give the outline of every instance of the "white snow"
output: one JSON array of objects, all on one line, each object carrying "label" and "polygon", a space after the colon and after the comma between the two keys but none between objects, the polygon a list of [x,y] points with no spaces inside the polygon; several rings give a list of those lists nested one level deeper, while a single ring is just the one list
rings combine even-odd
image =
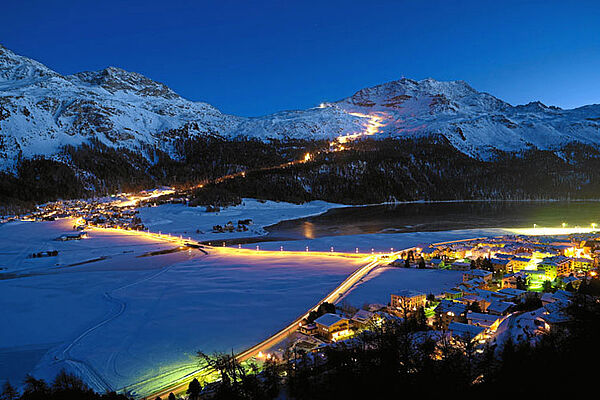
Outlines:
[{"label": "white snow", "polygon": [[[187,101],[165,86],[139,74],[112,67],[99,71],[63,76],[35,61],[18,55],[0,46],[0,129],[4,150],[0,155],[0,169],[11,169],[21,151],[24,158],[39,155],[59,157],[61,147],[68,144],[77,145],[96,138],[110,147],[136,149],[160,148],[176,159],[180,157],[173,149],[173,142],[179,138],[216,134],[226,137],[328,139],[364,132],[369,123],[369,115],[379,114],[385,125],[374,132],[376,138],[397,137],[419,137],[442,133],[459,151],[479,157],[489,157],[494,150],[519,151],[532,147],[555,150],[569,142],[600,144],[599,105],[591,105],[569,110],[546,106],[538,102],[515,107],[486,93],[478,92],[463,81],[440,82],[433,79],[417,81],[403,79],[360,90],[351,97],[305,110],[285,111],[261,117],[247,118],[224,114],[208,103]],[[150,159],[152,151],[142,153]]]},{"label": "white snow", "polygon": [[[263,201],[244,198],[241,205],[224,208],[217,212],[206,212],[204,207],[189,207],[179,204],[167,204],[154,207],[141,208],[139,215],[144,225],[154,232],[168,232],[177,236],[190,237],[199,241],[214,240],[216,245],[220,239],[242,238],[258,236],[266,234],[263,228],[283,220],[301,218],[321,214],[330,209],[345,206],[321,201],[314,201],[301,204],[295,204],[283,202]],[[211,228],[215,225],[223,226],[230,221],[236,226],[239,219],[252,219],[253,223],[248,226],[248,231],[240,232],[213,233]]]},{"label": "white snow", "polygon": [[[173,248],[173,244],[140,238],[132,234],[104,233],[94,230],[88,239],[61,243],[59,260],[41,259],[39,265],[22,265],[12,269],[17,276],[5,274],[0,281],[0,305],[4,325],[12,328],[0,330],[0,377],[9,378],[16,383],[28,372],[50,379],[62,368],[78,373],[97,390],[118,389],[175,369],[174,376],[181,376],[196,368],[195,351],[240,351],[273,334],[313,306],[358,267],[358,260],[338,257],[291,257],[274,255],[233,255],[230,249],[216,249],[207,256],[196,250],[149,257],[137,257],[152,250]],[[0,263],[7,265],[15,259],[16,253],[23,254],[40,247],[69,228],[67,220],[41,223],[5,224],[0,227],[1,248]],[[107,254],[107,259],[69,267],[62,264],[88,260]],[[152,380],[135,388],[138,393],[158,383]]]},{"label": "white snow", "polygon": [[462,281],[462,272],[458,271],[445,270],[387,267],[383,267],[374,270],[369,274],[356,286],[347,294],[341,300],[359,308],[364,304],[388,304],[390,301],[390,295],[400,290],[408,289],[436,295],[441,294],[443,291],[454,287]]}]

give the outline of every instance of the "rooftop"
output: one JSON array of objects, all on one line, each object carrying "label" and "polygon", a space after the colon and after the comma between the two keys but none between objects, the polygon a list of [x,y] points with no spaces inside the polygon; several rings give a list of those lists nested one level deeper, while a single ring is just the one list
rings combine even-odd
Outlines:
[{"label": "rooftop", "polygon": [[347,319],[337,314],[330,313],[326,313],[315,320],[314,322],[328,327],[333,325],[341,321]]}]

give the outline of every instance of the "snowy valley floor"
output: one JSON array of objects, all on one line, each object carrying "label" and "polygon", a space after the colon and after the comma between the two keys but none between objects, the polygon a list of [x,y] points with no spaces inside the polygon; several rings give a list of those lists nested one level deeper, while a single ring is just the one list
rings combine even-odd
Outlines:
[{"label": "snowy valley floor", "polygon": [[[325,237],[309,240],[259,243],[261,252],[239,252],[235,249],[211,249],[207,255],[196,249],[149,256],[152,252],[175,249],[175,244],[133,234],[90,229],[88,239],[60,242],[55,238],[72,230],[72,220],[60,220],[52,222],[18,222],[0,225],[0,298],[4,327],[0,332],[0,381],[7,379],[18,384],[27,372],[50,380],[62,367],[80,375],[97,390],[118,389],[141,382],[148,382],[135,387],[138,392],[197,369],[196,351],[240,351],[261,341],[285,326],[318,302],[363,263],[360,259],[330,255],[267,253],[262,250],[309,250],[354,252],[356,247],[365,253],[402,249],[420,244],[507,233],[497,229]],[[196,229],[206,232],[214,225],[241,218],[253,218],[252,231],[240,233],[245,237],[264,234],[264,227],[284,219],[319,214],[336,205],[320,202],[297,206],[271,202],[263,203],[246,199],[246,205],[209,215],[201,210],[172,205],[142,209],[140,214],[151,230],[207,240],[209,233],[195,233]],[[343,300],[359,307],[366,303],[388,303],[391,291],[406,288],[437,294],[461,281],[461,274],[453,271],[411,270],[392,268],[378,268],[368,275]],[[29,253],[57,249],[57,257],[28,258]],[[255,244],[244,247],[255,249]]]}]

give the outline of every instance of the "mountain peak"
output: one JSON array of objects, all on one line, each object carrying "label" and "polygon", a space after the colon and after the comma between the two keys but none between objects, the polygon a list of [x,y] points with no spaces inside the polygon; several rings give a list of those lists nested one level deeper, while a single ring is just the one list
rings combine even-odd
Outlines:
[{"label": "mountain peak", "polygon": [[[340,101],[363,107],[371,107],[376,106],[397,108],[402,106],[405,101],[412,98],[420,99],[433,98],[445,98],[445,101],[459,101],[464,98],[469,98],[479,96],[484,97],[488,96],[499,102],[492,96],[479,92],[462,80],[452,81],[439,81],[432,78],[428,78],[418,81],[407,78],[401,78],[401,79],[388,82],[378,85],[360,90],[350,97]],[[467,102],[471,104],[472,100]]]},{"label": "mountain peak", "polygon": [[42,64],[32,59],[18,55],[0,44],[0,82],[17,81],[21,81],[25,80],[33,82],[34,81],[51,77],[60,77],[60,75]]},{"label": "mountain peak", "polygon": [[98,71],[88,71],[74,74],[71,78],[90,85],[102,87],[112,94],[119,92],[124,92],[144,96],[161,97],[167,99],[177,99],[181,97],[164,84],[155,81],[141,74],[134,72],[130,72],[118,67],[110,66],[106,68]]}]

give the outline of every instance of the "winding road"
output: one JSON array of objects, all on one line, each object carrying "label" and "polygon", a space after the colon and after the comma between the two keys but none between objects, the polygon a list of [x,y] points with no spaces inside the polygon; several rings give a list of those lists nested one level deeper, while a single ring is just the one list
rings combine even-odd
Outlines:
[{"label": "winding road", "polygon": [[[337,287],[316,305],[297,318],[287,326],[263,341],[240,353],[236,356],[239,361],[244,361],[255,356],[260,352],[266,351],[284,339],[290,334],[296,331],[299,327],[300,322],[306,318],[311,311],[315,310],[324,302],[335,303],[350,289],[363,278],[382,263],[381,259],[387,255],[377,255],[370,257],[374,259],[358,269],[350,275]],[[201,368],[179,379],[144,397],[151,400],[157,397],[166,398],[172,392],[176,394],[185,392],[191,380],[207,373],[205,368]],[[141,384],[136,384],[123,389],[126,392],[135,392],[135,388]],[[147,385],[149,381],[144,381],[143,384]]]}]

